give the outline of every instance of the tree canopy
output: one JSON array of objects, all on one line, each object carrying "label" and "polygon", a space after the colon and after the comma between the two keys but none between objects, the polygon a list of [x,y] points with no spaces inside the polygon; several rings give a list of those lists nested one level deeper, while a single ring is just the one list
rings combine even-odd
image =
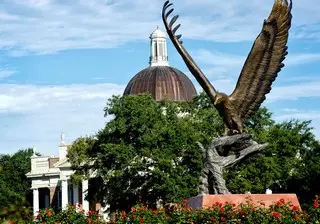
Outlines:
[{"label": "tree canopy", "polygon": [[[218,120],[215,112],[205,108],[199,110],[200,105],[204,108],[206,103],[199,100],[196,104],[163,102],[158,103],[149,95],[143,94],[138,96],[116,97],[109,100],[104,114],[115,117],[94,137],[79,138],[73,145],[69,151],[68,156],[73,166],[78,170],[77,174],[83,174],[90,169],[94,171],[104,184],[100,189],[96,189],[106,202],[119,208],[121,205],[130,206],[141,199],[153,206],[159,200],[166,202],[181,200],[197,194],[198,179],[202,164],[202,154],[195,141],[208,142],[210,136],[216,136],[222,128],[222,123]],[[199,114],[207,119],[198,119]],[[81,169],[77,169],[80,164],[84,164]]]},{"label": "tree canopy", "polygon": [[24,175],[31,170],[31,157],[33,154],[33,149],[27,149],[25,150],[20,150],[12,155],[0,155],[0,208],[4,208],[11,204],[13,204],[27,200],[31,204],[32,199],[31,184],[31,180]]},{"label": "tree canopy", "polygon": [[[221,134],[224,129],[221,120],[207,96],[203,92],[190,103],[183,102],[177,103],[167,101],[157,102],[148,94],[131,95],[122,97],[116,96],[108,100],[104,115],[112,118],[95,136],[83,137],[77,139],[68,151],[69,160],[76,171],[75,179],[91,174],[96,175],[89,187],[94,187],[94,193],[89,193],[89,198],[102,201],[117,209],[127,209],[140,200],[154,207],[159,200],[165,203],[188,198],[198,194],[199,177],[203,162],[201,151],[196,143],[200,142],[204,145],[208,144],[213,138]],[[228,188],[234,193],[243,193],[247,191],[254,193],[264,193],[267,187],[279,192],[289,192],[293,190],[292,180],[299,180],[302,185],[307,185],[307,179],[312,182],[312,186],[300,186],[301,197],[319,192],[320,190],[313,187],[319,185],[319,144],[312,133],[309,121],[288,120],[279,124],[272,120],[272,114],[265,108],[261,108],[247,123],[247,129],[256,141],[263,143],[268,142],[269,146],[261,155],[251,157],[236,166],[229,168],[225,174]]]}]

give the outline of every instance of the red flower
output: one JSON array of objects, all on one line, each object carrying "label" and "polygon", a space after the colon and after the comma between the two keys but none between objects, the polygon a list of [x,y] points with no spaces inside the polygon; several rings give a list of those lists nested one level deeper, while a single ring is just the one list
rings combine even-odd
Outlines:
[{"label": "red flower", "polygon": [[281,213],[277,212],[272,212],[271,215],[272,216],[276,218],[281,218]]},{"label": "red flower", "polygon": [[133,212],[136,210],[133,206],[131,209],[132,213]]},{"label": "red flower", "polygon": [[144,218],[140,218],[140,223],[144,223],[145,219],[144,221]]},{"label": "red flower", "polygon": [[226,218],[225,217],[221,217],[221,221],[225,222],[226,220]]},{"label": "red flower", "polygon": [[183,200],[183,203],[186,204],[187,202],[187,200]]},{"label": "red flower", "polygon": [[297,220],[300,219],[299,215],[295,215],[295,219]]},{"label": "red flower", "polygon": [[319,205],[318,201],[314,201],[313,206],[315,207],[313,208],[318,208],[319,206]]},{"label": "red flower", "polygon": [[246,215],[246,211],[245,210],[241,210],[240,214],[243,216]]},{"label": "red flower", "polygon": [[214,217],[210,217],[210,219],[209,217],[210,221],[214,221]]},{"label": "red flower", "polygon": [[224,212],[224,208],[222,206],[220,209],[221,214],[222,213]]},{"label": "red flower", "polygon": [[293,206],[293,211],[298,211],[299,210],[298,206]]},{"label": "red flower", "polygon": [[122,213],[122,218],[125,219],[126,217],[126,212],[124,210]]},{"label": "red flower", "polygon": [[53,213],[49,210],[46,210],[46,215],[50,217],[52,214]]},{"label": "red flower", "polygon": [[157,210],[153,210],[153,214],[157,214]]},{"label": "red flower", "polygon": [[280,206],[286,201],[284,199],[280,199],[276,204],[278,205],[276,206]]}]

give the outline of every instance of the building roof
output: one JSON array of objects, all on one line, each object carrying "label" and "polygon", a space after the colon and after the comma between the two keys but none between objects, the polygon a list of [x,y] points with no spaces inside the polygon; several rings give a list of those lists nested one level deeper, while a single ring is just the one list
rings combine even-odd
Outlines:
[{"label": "building roof", "polygon": [[150,39],[157,38],[166,38],[166,34],[163,32],[157,27],[157,29],[152,32],[150,36]]},{"label": "building roof", "polygon": [[135,75],[130,81],[124,91],[124,95],[144,93],[150,93],[156,101],[160,101],[166,99],[173,101],[192,101],[193,97],[197,94],[194,86],[189,78],[183,73],[179,70],[175,68],[167,66],[155,66],[151,67],[147,67]]}]

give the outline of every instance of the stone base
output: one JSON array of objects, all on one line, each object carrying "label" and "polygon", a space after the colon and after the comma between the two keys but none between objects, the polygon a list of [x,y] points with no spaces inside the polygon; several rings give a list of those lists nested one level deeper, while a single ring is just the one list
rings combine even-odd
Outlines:
[{"label": "stone base", "polygon": [[[201,195],[190,198],[187,202],[188,205],[195,209],[200,208],[206,208],[211,206],[217,202],[224,204],[226,202],[230,203],[234,203],[235,205],[244,204],[249,201],[255,206],[266,207],[266,208],[275,203],[281,199],[284,199],[285,202],[290,202],[294,206],[298,206],[300,210],[301,208],[296,194],[227,194],[223,195]],[[261,205],[262,202],[265,205]]]}]

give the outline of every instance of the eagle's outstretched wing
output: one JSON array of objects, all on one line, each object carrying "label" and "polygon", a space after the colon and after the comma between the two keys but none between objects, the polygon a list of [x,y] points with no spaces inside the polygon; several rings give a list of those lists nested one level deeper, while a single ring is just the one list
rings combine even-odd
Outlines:
[{"label": "eagle's outstretched wing", "polygon": [[180,24],[179,24],[173,28],[173,24],[175,23],[178,18],[178,14],[174,16],[168,24],[167,20],[169,16],[173,11],[174,10],[173,8],[167,11],[167,10],[172,4],[168,0],[164,3],[162,11],[162,18],[167,32],[176,49],[183,59],[190,71],[207,94],[214,102],[217,93],[216,91],[209,81],[202,72],[200,68],[199,68],[183,46],[181,40],[180,42],[181,35],[175,35],[175,33],[180,26]]},{"label": "eagle's outstretched wing", "polygon": [[243,122],[256,112],[265,99],[265,95],[270,92],[272,83],[276,78],[281,69],[284,65],[282,62],[287,54],[287,43],[292,16],[291,14],[292,2],[291,0],[289,5],[287,0],[275,0],[272,10],[267,20],[264,21],[263,27],[261,32],[256,39],[246,61],[242,70],[235,89],[233,93],[229,96],[230,101],[239,115]]}]

